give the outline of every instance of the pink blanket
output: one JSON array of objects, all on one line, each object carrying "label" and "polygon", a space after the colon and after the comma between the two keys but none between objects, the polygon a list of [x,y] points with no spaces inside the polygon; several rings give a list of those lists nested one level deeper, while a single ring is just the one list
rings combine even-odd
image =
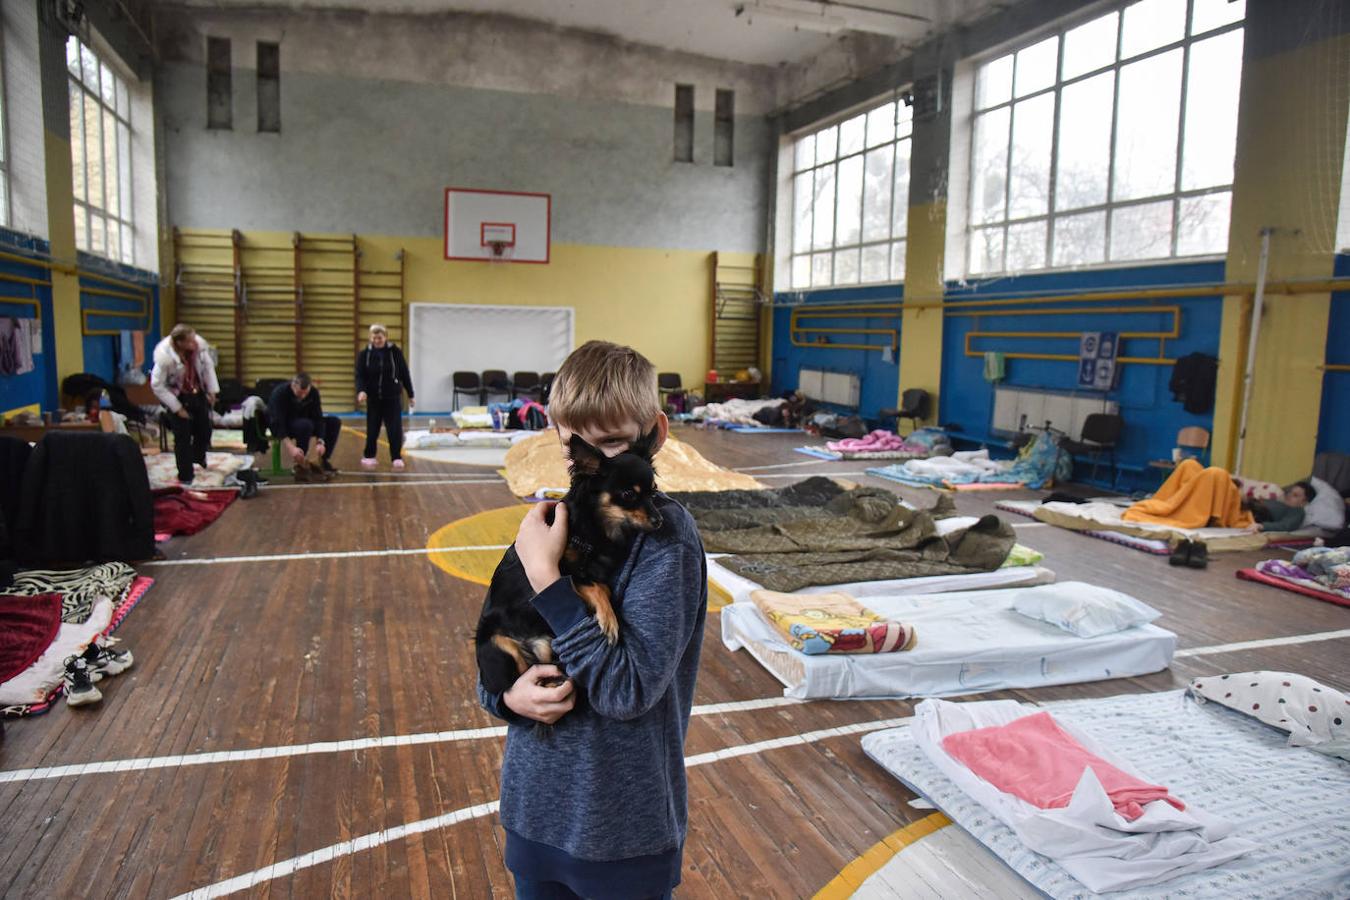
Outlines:
[{"label": "pink blanket", "polygon": [[920,445],[908,443],[898,435],[891,432],[878,429],[861,438],[849,438],[828,442],[827,447],[833,452],[862,452],[901,451],[922,454],[927,452],[927,448]]},{"label": "pink blanket", "polygon": [[1086,767],[1092,769],[1120,815],[1131,821],[1143,815],[1143,805],[1161,799],[1182,811],[1185,803],[1169,795],[1167,787],[1148,784],[1094,755],[1060,727],[1049,713],[1041,712],[1018,719],[1006,725],[982,728],[948,735],[941,743],[945,751],[975,774],[1003,792],[1016,796],[1041,809],[1067,807]]}]

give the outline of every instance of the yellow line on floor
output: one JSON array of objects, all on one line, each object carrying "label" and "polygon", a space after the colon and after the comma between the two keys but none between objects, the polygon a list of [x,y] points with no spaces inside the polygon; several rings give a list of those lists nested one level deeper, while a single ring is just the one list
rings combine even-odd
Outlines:
[{"label": "yellow line on floor", "polygon": [[[346,425],[342,425],[342,430],[358,436],[364,441],[367,437],[367,433]],[[378,443],[389,450],[389,446],[385,439],[381,438],[377,438]]]},{"label": "yellow line on floor", "polygon": [[950,818],[939,812],[935,812],[894,832],[878,842],[843,868],[838,875],[813,896],[813,900],[842,900],[853,896],[866,880],[903,849],[934,832],[951,824]]}]

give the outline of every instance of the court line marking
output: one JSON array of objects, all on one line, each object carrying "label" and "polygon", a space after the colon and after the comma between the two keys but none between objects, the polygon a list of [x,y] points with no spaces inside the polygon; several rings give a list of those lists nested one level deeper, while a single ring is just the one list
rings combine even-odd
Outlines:
[{"label": "court line marking", "polygon": [[476,545],[436,548],[385,549],[381,550],[319,552],[248,556],[194,558],[152,561],[144,564],[145,567],[157,567],[207,565],[323,559],[364,558],[386,556],[404,556],[496,550],[505,550],[510,544],[495,545]]},{"label": "court line marking", "polygon": [[[499,801],[494,802],[463,807],[441,815],[369,833],[324,847],[220,882],[197,888],[177,896],[172,900],[207,900],[232,894],[344,856],[381,846],[408,836],[497,813]],[[686,769],[722,760],[752,755],[789,746],[804,746],[826,739],[870,732],[897,726],[909,720],[909,716],[877,720],[815,731],[726,748],[722,750],[685,757]]]},{"label": "court line marking", "polygon": [[810,466],[819,466],[822,460],[814,459],[805,461],[766,465],[733,468],[732,471],[741,472],[748,472],[773,469]]},{"label": "court line marking", "polygon": [[1044,523],[1038,522],[1034,523],[1012,522],[1011,525],[1015,528],[1027,528],[1050,527],[1050,523]]},{"label": "court line marking", "polygon": [[420,487],[442,485],[506,484],[506,480],[499,478],[474,478],[470,476],[462,479],[446,478],[440,480],[404,481],[344,482],[336,482],[312,484],[269,484],[263,487],[264,491],[291,489],[319,489],[397,487]]},{"label": "court line marking", "polygon": [[818,476],[830,477],[847,476],[860,476],[868,474],[865,470],[854,470],[850,471],[841,471],[793,473],[763,474],[753,476],[762,479],[799,478],[804,478]]},{"label": "court line marking", "polygon": [[[0,784],[149,770],[348,752],[391,747],[459,742],[505,736],[507,729],[504,725],[478,728],[349,739],[293,745],[281,745],[244,750],[212,751],[198,753],[134,758],[0,771]],[[787,706],[804,705],[807,701],[780,696],[693,706],[692,716],[715,715]]]},{"label": "court line marking", "polygon": [[1174,658],[1182,658],[1211,655],[1251,649],[1257,649],[1269,647],[1294,645],[1345,638],[1350,638],[1350,628],[1334,631],[1254,640],[1184,649],[1174,651]]}]

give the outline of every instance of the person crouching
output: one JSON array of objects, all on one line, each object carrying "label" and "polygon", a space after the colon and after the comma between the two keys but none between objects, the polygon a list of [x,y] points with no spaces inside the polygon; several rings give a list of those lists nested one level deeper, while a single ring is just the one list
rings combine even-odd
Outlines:
[{"label": "person crouching", "polygon": [[292,461],[296,482],[329,481],[337,471],[330,462],[341,428],[340,420],[335,416],[324,416],[320,394],[307,373],[300,372],[289,382],[278,385],[273,391],[269,403],[270,426],[275,437],[281,441],[283,457]]}]

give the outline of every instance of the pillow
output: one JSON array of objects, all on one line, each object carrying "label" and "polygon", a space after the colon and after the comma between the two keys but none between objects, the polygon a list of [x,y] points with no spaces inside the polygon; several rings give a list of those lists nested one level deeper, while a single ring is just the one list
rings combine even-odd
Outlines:
[{"label": "pillow", "polygon": [[1333,486],[1316,476],[1309,479],[1317,494],[1305,509],[1304,526],[1321,528],[1329,532],[1337,531],[1345,526],[1345,504],[1343,499]]},{"label": "pillow", "polygon": [[1242,496],[1247,499],[1282,499],[1284,492],[1282,486],[1276,484],[1243,477],[1238,477],[1240,484],[1239,490]]},{"label": "pillow", "polygon": [[1018,613],[1056,626],[1080,637],[1089,638],[1120,631],[1155,620],[1161,615],[1159,611],[1121,592],[1080,582],[1063,582],[1020,590],[1015,593],[1012,608]]},{"label": "pillow", "polygon": [[1289,743],[1295,746],[1306,746],[1331,755],[1350,760],[1350,696],[1302,675],[1280,672],[1254,671],[1196,678],[1190,684],[1189,693],[1200,700],[1210,700],[1243,713],[1290,734]]}]

